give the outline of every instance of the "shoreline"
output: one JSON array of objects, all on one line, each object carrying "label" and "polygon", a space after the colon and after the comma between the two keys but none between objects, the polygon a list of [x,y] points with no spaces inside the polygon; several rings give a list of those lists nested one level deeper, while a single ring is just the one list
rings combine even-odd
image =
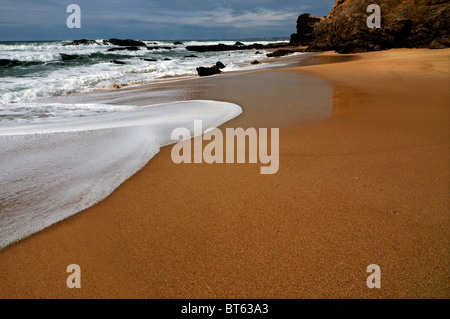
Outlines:
[{"label": "shoreline", "polygon": [[[407,50],[401,49],[353,55],[349,62],[306,66],[231,76],[220,76],[204,80],[188,97],[195,99],[215,99],[243,106],[244,114],[220,127],[280,127],[280,172],[271,177],[259,175],[259,164],[175,165],[170,160],[170,146],[164,148],[140,171],[124,183],[102,202],[1,251],[0,250],[1,298],[309,298],[448,298],[448,198],[449,115],[447,86],[449,50]],[[66,266],[73,263],[81,265],[83,288],[75,291],[65,288]],[[371,290],[366,287],[366,267],[374,262],[382,268],[382,290]],[[318,60],[334,60],[335,53],[319,53]]]},{"label": "shoreline", "polygon": [[[171,81],[178,78],[197,76],[196,67],[208,67],[220,61],[227,66],[226,71],[241,69],[252,69],[258,66],[250,65],[255,59],[266,58],[265,54],[278,45],[285,46],[289,43],[265,43],[258,45],[251,44],[253,49],[247,47],[235,46],[240,50],[226,51],[200,52],[195,55],[187,48],[202,42],[190,41],[184,44],[166,43],[168,45],[159,44],[154,42],[138,43],[134,46],[130,46],[134,40],[126,40],[114,39],[113,43],[106,44],[90,40],[75,40],[79,45],[66,45],[60,41],[49,43],[43,45],[34,42],[24,45],[14,43],[3,45],[2,75],[10,79],[4,83],[0,95],[1,103],[7,104],[12,103],[44,101],[55,96],[67,95],[78,92],[86,93],[105,89],[131,86],[162,81],[167,78]],[[261,47],[261,51],[257,51],[256,47]]]},{"label": "shoreline", "polygon": [[[149,81],[149,82],[123,86],[119,89],[113,88],[103,88],[85,92],[77,92],[66,95],[54,96],[41,99],[37,102],[46,103],[96,103],[121,104],[115,99],[123,100],[128,104],[137,103],[136,105],[152,104],[168,102],[174,102],[186,99],[191,99],[187,93],[178,91],[189,91],[207,85],[211,79],[239,76],[247,74],[262,72],[279,69],[285,69],[310,64],[310,58],[316,54],[307,52],[300,55],[291,55],[275,58],[269,58],[264,55],[260,55],[265,59],[261,59],[262,63],[259,67],[246,69],[226,71],[218,75],[202,77],[197,75],[181,76],[177,76]],[[336,59],[339,62],[347,59],[344,57]],[[139,96],[138,100],[135,96]],[[145,101],[138,101],[140,99]]]}]

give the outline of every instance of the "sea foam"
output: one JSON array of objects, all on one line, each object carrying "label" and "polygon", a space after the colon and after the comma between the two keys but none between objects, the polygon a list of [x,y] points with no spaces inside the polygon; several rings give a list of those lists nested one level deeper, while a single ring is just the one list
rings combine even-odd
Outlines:
[{"label": "sea foam", "polygon": [[163,146],[171,144],[171,132],[178,127],[189,128],[193,134],[193,120],[202,120],[204,130],[216,127],[239,115],[243,110],[236,104],[213,101],[187,101],[141,107],[102,105],[27,104],[3,106],[10,113],[31,111],[46,115],[28,117],[21,114],[19,123],[14,117],[0,120],[0,249],[47,227],[97,203],[109,195],[122,183],[143,167]]},{"label": "sea foam", "polygon": [[[102,41],[98,39],[98,44],[70,46],[65,46],[63,41],[55,42],[0,43],[0,103],[17,103],[37,101],[51,97],[65,95],[77,92],[88,92],[93,90],[109,88],[111,84],[118,84],[122,86],[170,79],[176,77],[197,78],[196,68],[200,66],[212,66],[219,60],[227,66],[223,71],[259,69],[264,65],[251,65],[250,62],[256,59],[261,59],[263,55],[257,55],[255,50],[247,50],[228,52],[195,52],[195,58],[192,57],[193,52],[186,50],[187,45],[198,45],[217,44],[218,42],[189,41],[182,45],[175,45],[170,41],[146,42],[152,50],[144,48],[134,51],[125,50],[112,52],[107,50],[116,47],[112,45],[103,45]],[[120,65],[109,62],[113,60],[120,60],[126,64]],[[220,41],[225,44],[235,44],[231,41]],[[269,43],[264,41],[257,41],[262,44]],[[242,42],[247,45],[254,42]],[[169,46],[171,50],[161,48]]]}]

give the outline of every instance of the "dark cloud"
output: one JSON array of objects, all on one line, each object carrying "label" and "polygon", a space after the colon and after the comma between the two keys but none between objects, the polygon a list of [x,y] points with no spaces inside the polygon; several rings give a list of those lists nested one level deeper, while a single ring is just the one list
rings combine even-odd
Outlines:
[{"label": "dark cloud", "polygon": [[[202,0],[183,1],[179,0],[71,0],[67,1],[55,0],[1,0],[0,5],[0,40],[38,40],[61,39],[121,37],[147,39],[198,39],[288,36],[295,31],[295,22],[298,15],[305,12],[320,16],[327,15],[335,0],[246,0],[222,0],[218,1]],[[67,29],[66,22],[68,15],[65,10],[70,3],[76,3],[81,7],[82,29]]]}]

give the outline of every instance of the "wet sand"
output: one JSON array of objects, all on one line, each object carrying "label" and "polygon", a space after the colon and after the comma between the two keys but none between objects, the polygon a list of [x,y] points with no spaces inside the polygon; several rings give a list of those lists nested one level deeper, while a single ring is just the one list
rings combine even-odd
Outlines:
[{"label": "wet sand", "polygon": [[[123,184],[108,198],[95,206],[7,248],[0,252],[0,298],[370,298],[449,298],[449,183],[450,171],[449,50],[391,50],[357,55],[346,62],[327,64],[341,58],[332,53],[319,54],[313,58],[319,64],[284,70],[250,73],[237,76],[225,75],[201,80],[180,91],[190,99],[210,99],[233,102],[242,106],[245,113],[221,127],[280,127],[280,171],[273,175],[259,175],[260,164],[174,164],[170,157],[171,146],[166,147],[139,172]],[[82,289],[66,288],[66,266],[74,263],[81,266]],[[381,289],[368,289],[366,284],[368,264],[378,264],[381,268]]]}]

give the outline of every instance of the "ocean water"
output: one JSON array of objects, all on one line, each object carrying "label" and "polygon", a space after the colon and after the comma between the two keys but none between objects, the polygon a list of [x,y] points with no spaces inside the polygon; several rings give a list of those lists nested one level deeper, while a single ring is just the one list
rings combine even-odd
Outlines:
[{"label": "ocean water", "polygon": [[243,110],[235,104],[213,101],[186,101],[146,106],[118,106],[94,104],[47,104],[31,103],[11,104],[1,106],[3,115],[0,125],[0,249],[49,226],[97,203],[109,195],[122,183],[138,171],[154,156],[158,153],[161,147],[172,143],[171,134],[174,128],[185,127],[194,134],[193,120],[203,120],[203,130],[216,127],[240,114]]},{"label": "ocean water", "polygon": [[[98,44],[71,46],[64,46],[68,41],[40,42],[0,42],[0,104],[36,101],[43,98],[93,90],[107,88],[112,84],[124,85],[145,83],[158,79],[184,76],[189,77],[196,76],[196,66],[212,66],[219,60],[227,66],[223,71],[257,68],[262,66],[253,66],[249,63],[244,67],[237,66],[242,62],[249,62],[262,57],[264,55],[256,55],[256,50],[248,50],[225,52],[209,52],[203,53],[187,51],[185,46],[225,43],[234,45],[235,41],[186,41],[181,45],[174,45],[172,41],[144,41],[149,47],[162,46],[170,46],[171,50],[164,49],[152,50],[141,48],[137,51],[121,51],[107,52],[115,45],[103,45],[101,40],[97,40]],[[240,41],[247,45],[256,42],[263,44],[277,41],[258,41]],[[127,63],[123,65],[112,64],[109,60],[117,60]],[[141,59],[158,59],[154,62],[146,61]],[[196,54],[197,58],[185,57]]]}]

